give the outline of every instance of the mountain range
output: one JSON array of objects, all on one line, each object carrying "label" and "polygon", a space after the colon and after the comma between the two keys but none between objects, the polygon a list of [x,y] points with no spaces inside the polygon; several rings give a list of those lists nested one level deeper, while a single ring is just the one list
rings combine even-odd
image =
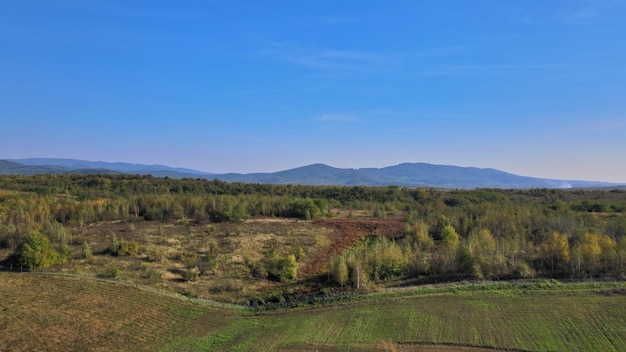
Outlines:
[{"label": "mountain range", "polygon": [[625,186],[619,184],[603,182],[547,179],[521,176],[490,168],[463,167],[422,163],[407,163],[381,168],[363,168],[357,169],[337,168],[322,164],[315,164],[273,173],[225,174],[215,174],[184,168],[175,168],[162,165],[149,165],[115,162],[116,163],[67,159],[39,158],[11,159],[0,160],[0,174],[24,175],[47,174],[130,174],[151,175],[156,177],[217,179],[228,182],[280,184],[367,186],[389,186],[426,187],[456,189],[495,188],[520,189],[539,188],[588,188]]}]

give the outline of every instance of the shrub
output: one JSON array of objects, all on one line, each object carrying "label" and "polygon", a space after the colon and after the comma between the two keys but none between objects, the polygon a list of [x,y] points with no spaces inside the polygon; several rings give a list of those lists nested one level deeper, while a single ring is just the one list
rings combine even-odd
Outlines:
[{"label": "shrub", "polygon": [[112,255],[117,256],[120,248],[121,244],[117,239],[117,237],[115,233],[111,232],[111,243],[108,249],[108,250]]},{"label": "shrub", "polygon": [[186,270],[182,272],[182,276],[183,280],[188,281],[194,282],[197,280],[198,276],[198,272],[194,269],[186,269]]},{"label": "shrub", "polygon": [[533,271],[530,267],[526,262],[518,262],[515,266],[512,272],[515,278],[520,279],[532,278],[534,275]]},{"label": "shrub", "polygon": [[132,222],[128,222],[130,223],[126,223],[125,228],[127,232],[133,233],[135,231],[136,227],[134,223]]},{"label": "shrub", "polygon": [[102,275],[103,276],[109,278],[113,278],[117,277],[120,271],[119,267],[117,265],[113,264],[106,267]]},{"label": "shrub", "polygon": [[142,278],[150,278],[153,276],[154,272],[150,264],[151,263],[141,262],[138,269],[142,271],[141,272],[139,276]]},{"label": "shrub", "polygon": [[295,279],[297,275],[297,263],[295,255],[291,254],[284,257],[279,257],[274,248],[265,253],[265,256],[261,262],[255,265],[249,265],[252,275],[256,277],[261,277],[265,275],[268,279],[275,281],[280,281],[282,282]]},{"label": "shrub", "polygon": [[91,259],[93,256],[93,254],[90,243],[86,240],[83,243],[82,247],[83,251],[83,258],[86,259]]},{"label": "shrub", "polygon": [[195,267],[198,261],[198,259],[196,255],[195,254],[192,254],[185,256],[183,260],[183,264],[184,264],[186,269],[191,269]]},{"label": "shrub", "polygon": [[147,256],[148,256],[147,260],[151,262],[163,262],[164,256],[164,250],[160,247],[154,246],[152,246],[147,249]]},{"label": "shrub", "polygon": [[196,262],[196,266],[198,269],[201,276],[206,275],[209,271],[213,274],[216,274],[217,270],[219,266],[218,258],[217,256],[213,257],[208,254],[201,257],[201,259]]},{"label": "shrub", "polygon": [[268,278],[275,281],[281,281],[281,282],[295,279],[297,275],[297,264],[295,256],[291,254],[285,257],[280,257],[276,255],[274,251],[269,251],[264,260],[267,268],[268,274]]},{"label": "shrub", "polygon": [[308,198],[304,199],[298,199],[289,204],[285,215],[289,217],[293,217],[305,220],[309,220],[323,216],[328,215],[328,205],[326,200],[322,199],[314,199],[316,200]]},{"label": "shrub", "polygon": [[349,276],[349,270],[344,257],[339,255],[334,261],[332,267],[333,279],[343,287],[348,280]]},{"label": "shrub", "polygon": [[260,278],[267,278],[268,276],[268,271],[266,265],[262,262],[255,262],[257,263],[252,263],[248,264],[250,271],[250,272],[253,277]]},{"label": "shrub", "polygon": [[44,269],[64,262],[66,258],[55,250],[49,241],[48,237],[38,232],[33,232],[24,238],[23,243],[17,248],[16,255],[19,265],[20,265],[35,269]]},{"label": "shrub", "polygon": [[139,252],[139,246],[138,242],[134,241],[124,241],[119,245],[119,249],[117,251],[117,255],[122,256],[133,256],[138,254]]},{"label": "shrub", "polygon": [[303,247],[299,245],[295,247],[294,254],[296,261],[300,262],[304,257],[304,249],[302,248]]}]

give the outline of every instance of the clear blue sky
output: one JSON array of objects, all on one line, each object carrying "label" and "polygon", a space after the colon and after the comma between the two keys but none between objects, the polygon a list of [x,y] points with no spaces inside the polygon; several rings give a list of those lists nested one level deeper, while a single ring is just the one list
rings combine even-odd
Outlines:
[{"label": "clear blue sky", "polygon": [[169,165],[219,173],[276,171],[321,162],[337,167],[384,167],[407,161],[495,168],[522,175],[555,178],[626,182],[626,0],[612,0],[302,1],[200,1],[60,0],[54,1],[0,0],[0,158],[53,157]]}]

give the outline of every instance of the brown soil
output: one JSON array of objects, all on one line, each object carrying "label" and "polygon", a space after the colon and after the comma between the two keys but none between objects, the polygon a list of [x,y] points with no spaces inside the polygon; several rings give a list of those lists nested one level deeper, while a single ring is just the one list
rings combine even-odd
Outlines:
[{"label": "brown soil", "polygon": [[626,288],[612,288],[614,289],[604,290],[600,291],[600,294],[608,296],[621,295],[626,295]]},{"label": "brown soil", "polygon": [[334,231],[328,235],[332,243],[329,249],[320,254],[304,268],[301,271],[301,275],[305,277],[319,274],[323,269],[327,262],[331,259],[333,255],[340,253],[344,250],[350,248],[363,238],[371,236],[384,236],[390,238],[396,238],[403,236],[404,224],[404,220],[397,218],[390,218],[388,219],[322,219],[314,221],[316,226],[333,229]]}]

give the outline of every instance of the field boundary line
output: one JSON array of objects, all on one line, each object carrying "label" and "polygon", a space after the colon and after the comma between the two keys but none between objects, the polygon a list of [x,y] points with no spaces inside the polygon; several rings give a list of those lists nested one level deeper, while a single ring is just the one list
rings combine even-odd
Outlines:
[{"label": "field boundary line", "polygon": [[[529,350],[517,348],[508,348],[498,347],[487,345],[471,344],[447,342],[421,341],[397,341],[396,344],[401,345],[408,345],[431,346],[442,346],[461,347],[476,348],[507,352],[541,352],[536,350]],[[542,352],[552,352],[547,350]]]}]

